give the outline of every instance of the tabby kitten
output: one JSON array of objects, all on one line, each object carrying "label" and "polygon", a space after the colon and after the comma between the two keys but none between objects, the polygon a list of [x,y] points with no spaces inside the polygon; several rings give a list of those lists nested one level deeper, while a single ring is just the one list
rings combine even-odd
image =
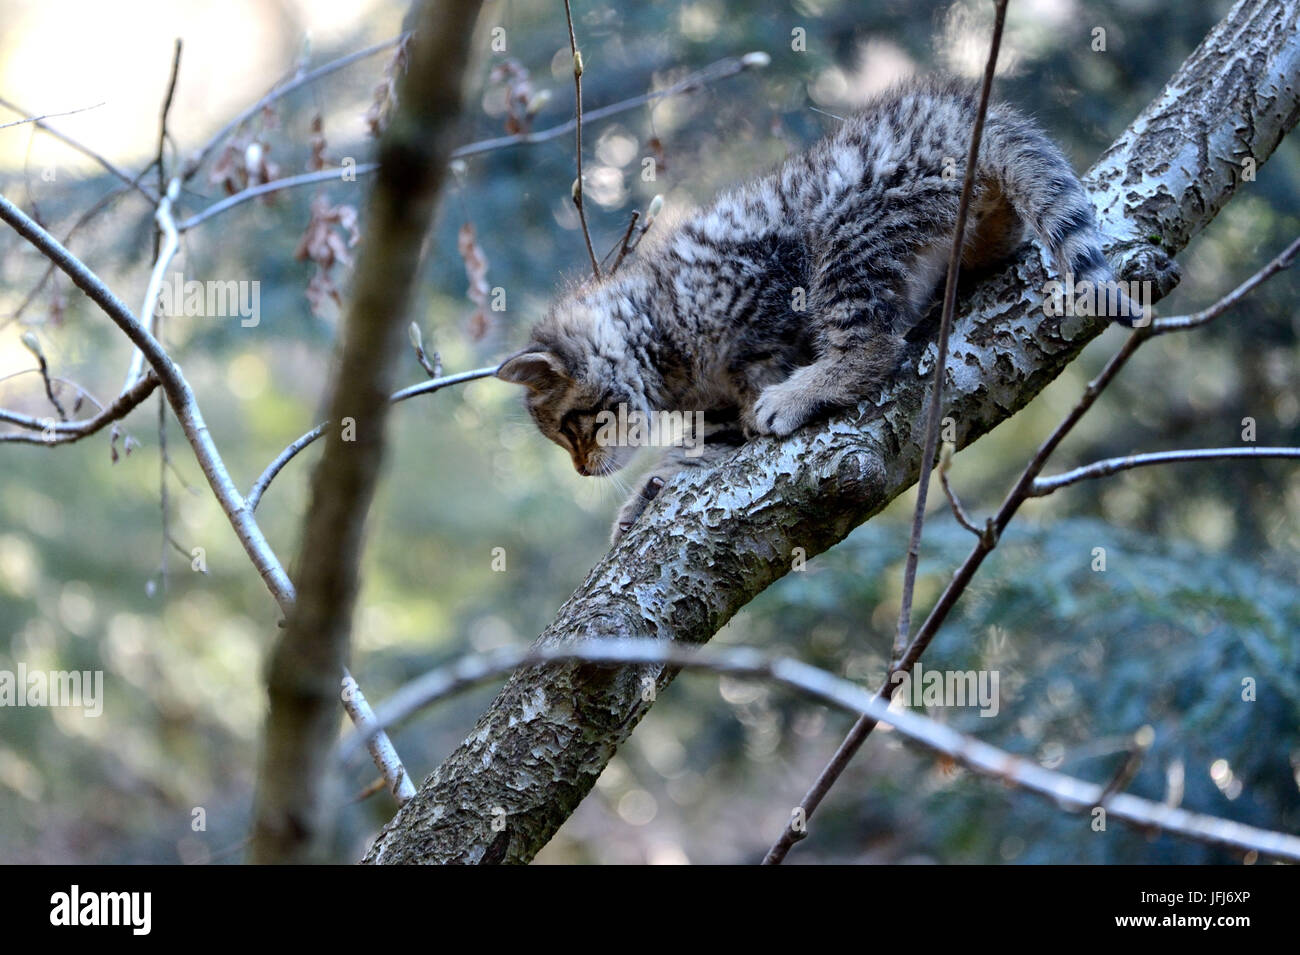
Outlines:
[{"label": "tabby kitten", "polygon": [[[975,88],[955,81],[923,79],[885,93],[826,138],[761,179],[724,193],[709,207],[649,233],[653,238],[618,274],[582,284],[562,295],[532,330],[529,346],[499,367],[498,378],[526,386],[526,407],[544,435],[567,450],[581,475],[609,474],[623,466],[635,450],[633,441],[608,441],[610,414],[683,412],[706,453],[690,455],[674,448],[621,511],[612,535],[616,541],[669,478],[684,467],[708,465],[750,436],[786,436],[815,419],[852,405],[887,382],[899,365],[905,335],[931,304],[944,279],[978,97]],[[1089,199],[1063,154],[1035,124],[1006,105],[992,105],[987,113],[962,252],[963,269],[982,268],[1009,257],[1029,233],[1049,251],[1057,271],[1078,281],[1112,281]]]}]

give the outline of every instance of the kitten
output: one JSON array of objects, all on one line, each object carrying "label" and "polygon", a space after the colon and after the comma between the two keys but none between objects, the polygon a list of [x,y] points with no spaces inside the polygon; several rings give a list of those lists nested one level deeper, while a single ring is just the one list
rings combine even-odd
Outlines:
[{"label": "kitten", "polygon": [[[897,87],[842,123],[836,132],[764,177],[720,195],[711,206],[651,232],[636,257],[615,275],[581,284],[562,295],[533,329],[528,347],[502,364],[497,377],[526,386],[526,407],[544,435],[568,451],[579,474],[609,474],[627,464],[637,442],[610,440],[609,417],[620,408],[648,419],[662,412],[686,412],[693,441],[706,452],[692,456],[674,448],[622,510],[612,532],[616,541],[670,477],[684,467],[708,465],[753,435],[788,435],[812,420],[851,406],[886,383],[898,368],[905,334],[933,302],[945,276],[978,96],[974,87],[954,81],[924,80]],[[961,254],[963,269],[983,268],[1011,256],[1029,232],[1047,249],[1059,273],[1092,282],[1113,280],[1089,200],[1066,158],[1035,124],[1004,104],[989,106]]]}]

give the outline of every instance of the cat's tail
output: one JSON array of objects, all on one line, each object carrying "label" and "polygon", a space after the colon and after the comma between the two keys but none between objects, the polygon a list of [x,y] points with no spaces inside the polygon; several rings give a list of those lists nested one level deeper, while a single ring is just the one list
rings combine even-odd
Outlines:
[{"label": "cat's tail", "polygon": [[1004,105],[990,107],[981,146],[980,171],[997,182],[1010,206],[1050,254],[1058,276],[1044,292],[1055,299],[1058,307],[1089,308],[1085,313],[1108,317],[1130,327],[1150,321],[1150,311],[1131,299],[1114,274],[1102,250],[1102,238],[1090,199],[1063,152],[1033,123]]}]

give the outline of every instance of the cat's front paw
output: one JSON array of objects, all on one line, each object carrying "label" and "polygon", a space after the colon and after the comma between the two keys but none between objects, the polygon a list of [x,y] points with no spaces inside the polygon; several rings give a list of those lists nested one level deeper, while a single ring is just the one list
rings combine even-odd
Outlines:
[{"label": "cat's front paw", "polygon": [[811,396],[796,372],[796,376],[763,389],[747,418],[746,426],[756,434],[783,437],[790,435],[816,416],[822,408],[822,402]]},{"label": "cat's front paw", "polygon": [[621,508],[611,530],[611,546],[617,543],[631,527],[663,488],[665,482],[663,477],[656,475],[649,478],[645,483]]}]

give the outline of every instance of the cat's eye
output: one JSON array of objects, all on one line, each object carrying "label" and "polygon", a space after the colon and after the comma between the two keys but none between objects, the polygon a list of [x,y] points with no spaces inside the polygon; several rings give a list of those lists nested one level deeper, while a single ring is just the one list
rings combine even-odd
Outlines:
[{"label": "cat's eye", "polygon": [[593,419],[590,423],[594,425],[596,410],[592,409],[574,409],[567,412],[561,419],[558,429],[571,443],[576,451],[580,434],[590,428],[580,428],[579,419],[588,418]]}]

